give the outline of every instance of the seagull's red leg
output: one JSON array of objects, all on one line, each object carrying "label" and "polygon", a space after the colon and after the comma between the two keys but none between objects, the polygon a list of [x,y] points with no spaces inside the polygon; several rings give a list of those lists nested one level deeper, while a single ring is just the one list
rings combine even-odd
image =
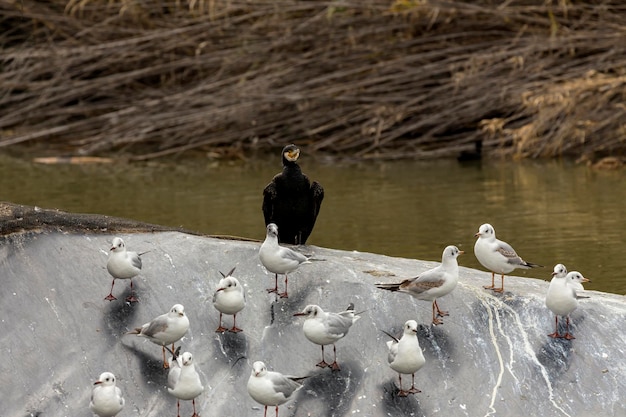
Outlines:
[{"label": "seagull's red leg", "polygon": [[492,285],[490,286],[484,286],[485,289],[494,289],[495,287],[495,274],[496,273],[492,272]]},{"label": "seagull's red leg", "polygon": [[130,303],[136,302],[140,301],[135,297],[134,292],[134,288],[132,278],[130,279],[131,295],[127,297],[126,298],[125,300]]},{"label": "seagull's red leg", "polygon": [[340,369],[340,368],[336,360],[336,347],[333,343],[334,361],[330,366],[330,367],[332,370],[333,371],[339,371]]},{"label": "seagull's red leg", "polygon": [[226,331],[228,329],[222,326],[222,313],[220,312],[219,322],[219,326],[218,327],[215,331],[216,332],[222,333]]},{"label": "seagull's red leg", "polygon": [[412,375],[412,385],[408,392],[413,394],[422,392],[422,391],[416,388],[415,389],[414,380],[414,372]]},{"label": "seagull's red leg", "polygon": [[[169,364],[166,357],[165,351],[165,347],[163,346],[162,345],[163,361],[163,367],[164,369],[168,369],[169,368]],[[174,351],[174,349],[171,350]]]},{"label": "seagull's red leg", "polygon": [[177,417],[180,417],[180,400],[177,400]]},{"label": "seagull's red leg", "polygon": [[576,338],[570,333],[569,332],[569,316],[567,316],[566,319],[566,332],[564,336],[562,337],[568,340],[571,340]]},{"label": "seagull's red leg", "polygon": [[195,399],[196,398],[192,399],[193,410],[193,414],[192,417],[200,417],[196,412],[195,403]]},{"label": "seagull's red leg", "polygon": [[553,333],[548,335],[549,337],[556,338],[560,338],[561,336],[558,332],[558,316],[555,315],[555,332]]},{"label": "seagull's red leg", "polygon": [[285,274],[285,290],[283,293],[277,294],[281,297],[279,298],[288,298],[288,293],[287,289],[288,283],[288,276],[289,275]]},{"label": "seagull's red leg", "polygon": [[437,300],[435,300],[433,301],[435,308],[436,306],[437,314],[438,316],[442,317],[446,316],[450,316],[449,315],[448,311],[446,311],[440,310],[439,306],[438,305]]},{"label": "seagull's red leg", "polygon": [[404,397],[408,396],[408,392],[403,390],[402,387],[402,382],[401,375],[399,372],[399,383],[400,389],[398,395],[399,396]]},{"label": "seagull's red leg", "polygon": [[443,324],[443,322],[437,318],[436,313],[436,303],[437,302],[433,301],[432,306],[432,323],[435,325]]},{"label": "seagull's red leg", "polygon": [[322,355],[322,361],[315,365],[322,368],[329,366],[328,363],[325,362],[324,355],[324,345],[321,345]]},{"label": "seagull's red leg", "polygon": [[113,296],[112,292],[115,282],[115,277],[112,282],[110,293],[110,294],[103,299],[110,301],[116,300],[118,299],[114,296]]},{"label": "seagull's red leg", "polygon": [[242,329],[237,327],[236,324],[236,312],[233,316],[233,326],[230,330],[230,331],[235,333],[243,331]]},{"label": "seagull's red leg", "polygon": [[505,275],[501,274],[501,287],[499,288],[493,288],[493,291],[496,292],[500,292],[500,293],[504,292],[504,276]]}]

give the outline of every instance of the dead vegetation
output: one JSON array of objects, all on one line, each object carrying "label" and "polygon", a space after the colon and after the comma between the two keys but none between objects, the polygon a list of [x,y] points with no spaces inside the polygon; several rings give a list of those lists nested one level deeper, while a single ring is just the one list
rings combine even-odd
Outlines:
[{"label": "dead vegetation", "polygon": [[268,0],[77,0],[63,1],[1,0],[0,9],[2,55],[0,63],[0,147],[47,143],[58,153],[104,156],[121,153],[138,160],[197,151],[233,154],[275,149],[290,141],[308,149],[358,158],[420,158],[451,157],[482,139],[485,151],[509,157],[548,157],[560,155],[624,155],[626,142],[626,4],[621,0],[576,1],[572,0],[519,1],[351,0],[324,1]]}]

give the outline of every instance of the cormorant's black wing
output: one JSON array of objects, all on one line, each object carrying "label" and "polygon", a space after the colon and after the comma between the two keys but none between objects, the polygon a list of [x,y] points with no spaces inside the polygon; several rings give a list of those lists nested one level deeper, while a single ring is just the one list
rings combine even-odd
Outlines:
[{"label": "cormorant's black wing", "polygon": [[265,225],[274,222],[273,215],[274,217],[274,207],[275,201],[277,197],[277,193],[276,186],[274,180],[273,180],[264,188],[263,193],[264,199],[263,197],[262,210],[264,215]]}]

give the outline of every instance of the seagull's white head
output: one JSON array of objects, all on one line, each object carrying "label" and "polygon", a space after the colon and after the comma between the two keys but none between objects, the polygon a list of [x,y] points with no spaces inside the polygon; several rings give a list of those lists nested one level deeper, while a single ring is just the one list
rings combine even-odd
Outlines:
[{"label": "seagull's white head", "polygon": [[568,271],[567,271],[566,267],[562,264],[556,264],[553,270],[552,276],[555,277],[560,278],[564,278],[567,274]]},{"label": "seagull's white head", "polygon": [[110,250],[114,252],[121,252],[125,249],[125,245],[124,241],[120,238],[119,237],[115,237],[112,242],[112,245]]},{"label": "seagull's white head", "polygon": [[265,364],[261,361],[257,361],[253,363],[253,366],[252,375],[256,377],[260,377],[264,376],[267,372],[267,369]]},{"label": "seagull's white head", "polygon": [[185,316],[184,309],[183,305],[179,304],[175,304],[171,309],[169,312],[169,315],[173,317],[181,317]]},{"label": "seagull's white head", "polygon": [[116,382],[116,380],[114,374],[110,372],[105,372],[100,375],[98,379],[94,384],[95,385],[110,386],[115,386]]},{"label": "seagull's white head", "polygon": [[404,328],[404,334],[411,335],[417,334],[417,322],[414,320],[409,320],[405,323]]},{"label": "seagull's white head", "polygon": [[568,281],[579,282],[579,283],[590,282],[590,280],[586,278],[580,273],[577,271],[572,271],[567,274],[566,278]]},{"label": "seagull's white head", "polygon": [[442,257],[442,262],[446,259],[455,259],[462,254],[464,254],[464,251],[459,250],[456,246],[450,245],[445,248]]},{"label": "seagull's white head", "polygon": [[294,316],[304,316],[308,319],[311,318],[315,318],[321,315],[323,312],[322,308],[316,305],[307,305],[302,311],[294,314]]},{"label": "seagull's white head", "polygon": [[490,224],[486,223],[480,226],[478,231],[475,235],[475,237],[482,238],[495,238],[495,229]]},{"label": "seagull's white head", "polygon": [[181,358],[182,358],[183,367],[184,366],[188,366],[192,364],[193,362],[193,358],[191,353],[189,352],[184,352]]},{"label": "seagull's white head", "polygon": [[267,236],[278,237],[278,227],[276,224],[272,223],[271,223],[267,225],[266,232]]},{"label": "seagull's white head", "polygon": [[228,276],[219,281],[218,287],[216,291],[216,292],[223,291],[227,291],[225,292],[231,291],[237,289],[240,285],[239,281],[235,278],[231,276]]}]

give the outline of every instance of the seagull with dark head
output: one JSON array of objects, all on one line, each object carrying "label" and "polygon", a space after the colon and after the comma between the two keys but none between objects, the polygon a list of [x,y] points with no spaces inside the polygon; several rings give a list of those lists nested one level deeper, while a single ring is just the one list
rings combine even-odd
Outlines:
[{"label": "seagull with dark head", "polygon": [[324,188],[316,181],[310,182],[307,176],[302,171],[297,162],[300,155],[300,149],[295,145],[291,144],[284,147],[282,154],[283,171],[275,176],[271,182],[264,188],[262,209],[266,225],[273,223],[279,227],[280,233],[279,239],[280,243],[297,244],[305,244],[314,227],[324,196]]}]

